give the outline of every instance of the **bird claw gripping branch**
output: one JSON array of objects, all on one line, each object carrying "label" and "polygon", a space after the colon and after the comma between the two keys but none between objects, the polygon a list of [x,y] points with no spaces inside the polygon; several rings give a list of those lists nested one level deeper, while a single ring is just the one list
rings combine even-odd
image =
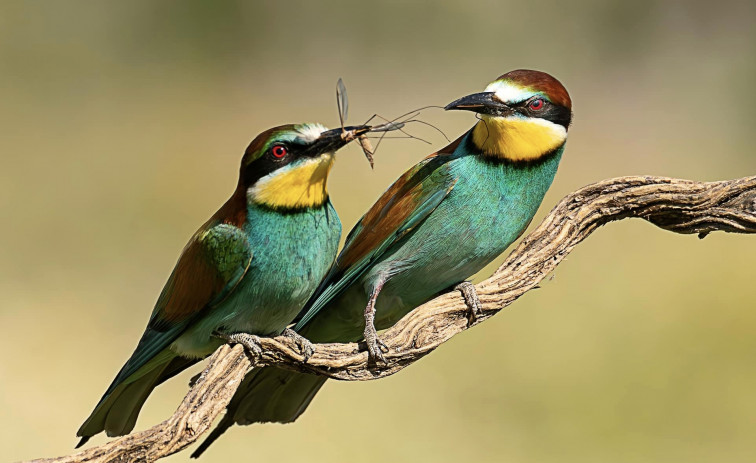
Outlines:
[{"label": "bird claw gripping branch", "polygon": [[379,338],[375,328],[372,324],[367,327],[366,328],[364,333],[365,341],[368,352],[369,363],[378,366],[388,364],[383,354],[390,351],[389,347]]},{"label": "bird claw gripping branch", "polygon": [[283,332],[282,336],[292,339],[296,344],[299,349],[300,353],[303,357],[303,363],[307,363],[308,360],[314,355],[315,349],[313,344],[309,340],[304,337],[300,335],[290,328],[287,327]]},{"label": "bird claw gripping branch", "polygon": [[227,334],[218,333],[218,337],[230,343],[237,344],[241,344],[253,358],[258,359],[262,358],[263,350],[260,343],[260,339],[258,336],[247,333],[239,332],[241,333]]},{"label": "bird claw gripping branch", "polygon": [[482,313],[482,305],[477,294],[475,286],[470,281],[463,281],[463,282],[455,286],[455,289],[461,292],[466,304],[470,310],[468,317],[468,326],[475,324]]}]

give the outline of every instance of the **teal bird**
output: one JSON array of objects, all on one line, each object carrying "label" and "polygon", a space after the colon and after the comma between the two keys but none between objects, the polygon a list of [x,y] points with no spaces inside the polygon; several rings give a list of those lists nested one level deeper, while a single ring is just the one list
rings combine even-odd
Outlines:
[{"label": "teal bird", "polygon": [[[479,120],[474,127],[448,146],[421,161],[402,175],[365,214],[351,232],[335,264],[305,307],[294,330],[313,342],[353,342],[365,339],[371,360],[382,361],[384,348],[375,330],[388,328],[415,307],[462,282],[477,272],[499,255],[522,234],[535,214],[555,176],[564,148],[572,115],[570,98],[565,88],[552,76],[539,71],[517,70],[501,76],[482,92],[467,96],[447,105],[446,110],[468,110],[477,113]],[[303,412],[327,378],[275,368],[263,368],[247,376],[229,405],[226,415],[193,456],[198,456],[231,425],[261,422],[292,422]],[[459,287],[470,295],[471,285]]]},{"label": "teal bird", "polygon": [[[242,159],[238,184],[230,198],[189,240],[158,299],[147,326],[134,352],[122,368],[92,413],[78,431],[82,445],[92,436],[104,430],[108,436],[124,435],[132,430],[142,405],[156,386],[208,355],[235,333],[269,336],[280,334],[295,317],[333,263],[341,233],[341,224],[328,196],[326,185],[336,151],[348,142],[341,129],[328,130],[318,123],[275,127],[258,135],[247,148]],[[357,136],[369,131],[369,127],[347,127]]]}]

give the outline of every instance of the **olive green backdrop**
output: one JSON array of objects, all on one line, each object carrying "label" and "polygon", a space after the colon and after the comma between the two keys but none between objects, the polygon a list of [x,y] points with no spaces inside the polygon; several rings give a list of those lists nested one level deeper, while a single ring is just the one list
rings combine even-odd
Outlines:
[{"label": "olive green backdrop", "polygon": [[[159,292],[188,237],[232,192],[242,151],[258,132],[280,123],[314,121],[336,127],[335,81],[343,76],[349,90],[352,123],[377,112],[388,117],[428,104],[442,105],[479,89],[503,72],[525,66],[557,75],[572,93],[575,117],[563,164],[538,216],[542,217],[564,194],[593,181],[619,175],[652,174],[711,181],[755,174],[754,129],[756,122],[756,5],[752,2],[625,1],[461,2],[201,2],[197,1],[79,2],[3,2],[0,8],[0,431],[2,461],[70,453],[76,431],[136,343]],[[234,428],[207,452],[203,461],[360,462],[410,461],[551,462],[747,462],[756,454],[756,288],[756,237],[714,233],[704,240],[663,231],[641,221],[624,221],[597,231],[558,268],[555,277],[490,321],[457,337],[422,361],[392,378],[370,383],[329,383],[297,424]],[[416,125],[411,131],[432,141],[386,140],[380,147],[372,173],[356,145],[340,153],[329,188],[346,230],[400,172],[446,142],[434,131]],[[159,388],[147,404],[136,427],[143,430],[170,415],[186,391],[188,373]],[[473,115],[430,110],[421,116],[455,137],[473,124]],[[187,452],[169,461],[187,461]]]}]

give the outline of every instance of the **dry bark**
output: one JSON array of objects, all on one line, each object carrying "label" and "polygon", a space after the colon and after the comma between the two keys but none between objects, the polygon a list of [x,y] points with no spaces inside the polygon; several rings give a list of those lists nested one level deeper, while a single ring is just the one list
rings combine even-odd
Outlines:
[{"label": "dry bark", "polygon": [[368,365],[364,344],[315,344],[315,354],[305,363],[295,341],[286,337],[260,339],[264,354],[253,359],[239,346],[222,346],[211,356],[209,364],[172,417],[148,430],[118,438],[100,446],[59,458],[31,460],[35,462],[150,462],[185,448],[206,431],[230,400],[243,377],[253,367],[274,366],[323,375],[342,380],[370,380],[388,376],[415,362],[455,335],[492,316],[534,287],[559,264],[571,250],[598,227],[609,222],[633,217],[643,219],[672,232],[703,236],[716,230],[734,233],[756,233],[756,176],[725,181],[707,183],[676,179],[646,176],[614,178],[587,186],[566,196],[534,231],[525,238],[491,277],[475,286],[483,308],[478,317],[471,318],[469,309],[458,290],[442,295],[415,309],[381,336],[390,349],[385,355],[387,365]]}]

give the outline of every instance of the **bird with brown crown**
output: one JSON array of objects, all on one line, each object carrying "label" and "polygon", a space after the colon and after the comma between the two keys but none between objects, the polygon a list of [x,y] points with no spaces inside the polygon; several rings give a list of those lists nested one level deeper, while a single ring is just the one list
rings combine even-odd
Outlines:
[{"label": "bird with brown crown", "polygon": [[336,151],[349,141],[341,134],[348,129],[357,136],[370,131],[369,126],[330,130],[319,124],[299,124],[275,127],[260,134],[249,145],[242,159],[238,183],[231,197],[189,240],[157,301],[146,328],[134,352],[122,368],[91,414],[78,431],[82,445],[92,436],[104,431],[111,437],[130,432],[147,397],[156,386],[208,355],[226,340],[251,342],[255,335],[268,336],[282,333],[314,291],[333,263],[341,233],[341,224],[329,198],[326,186]]}]

